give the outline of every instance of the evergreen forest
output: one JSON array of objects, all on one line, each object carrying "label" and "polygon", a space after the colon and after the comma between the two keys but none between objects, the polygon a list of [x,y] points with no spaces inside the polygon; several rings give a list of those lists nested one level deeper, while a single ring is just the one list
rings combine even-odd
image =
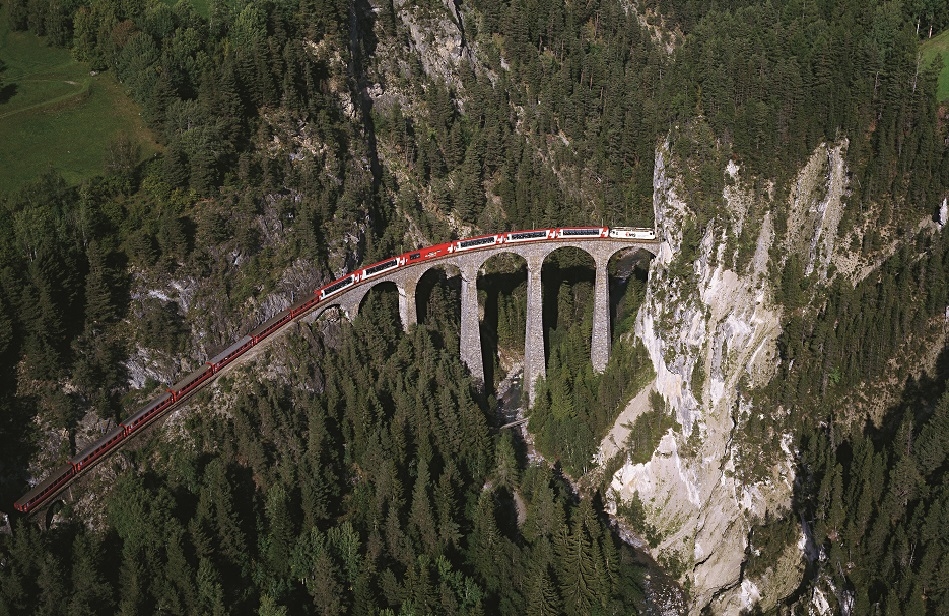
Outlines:
[{"label": "evergreen forest", "polygon": [[[353,268],[424,245],[486,232],[571,225],[654,226],[657,149],[669,151],[668,170],[692,212],[669,273],[686,286],[710,222],[721,218],[731,163],[773,213],[775,238],[784,237],[794,177],[819,145],[846,140],[848,191],[839,235],[859,238],[846,248],[875,266],[858,282],[838,277],[826,286],[799,261],[771,254],[769,302],[781,307],[777,376],[767,386],[741,392],[758,407],[789,411],[741,423],[736,474],[755,479],[783,430],[794,433],[796,477],[790,509],[749,529],[744,571],[757,572],[806,530],[813,554],[798,589],[772,612],[807,614],[807,599],[820,584],[838,589],[851,613],[917,616],[949,613],[949,371],[944,350],[949,300],[949,236],[923,229],[949,195],[949,101],[939,99],[938,80],[949,58],[923,61],[922,44],[949,27],[949,8],[943,0],[468,0],[2,0],[0,21],[120,84],[117,101],[138,110],[149,139],[122,131],[95,155],[100,172],[80,181],[66,180],[53,154],[21,185],[0,189],[0,509],[11,519],[0,536],[0,614],[608,614],[653,613],[657,588],[685,578],[678,563],[656,564],[621,540],[603,506],[615,459],[597,476],[593,455],[626,403],[653,378],[653,362],[634,334],[637,311],[646,298],[646,266],[622,274],[612,262],[613,353],[603,375],[589,365],[594,273],[584,256],[560,250],[545,266],[544,313],[548,366],[527,424],[532,446],[501,425],[494,389],[523,355],[526,297],[524,268],[501,263],[480,277],[487,386],[479,390],[459,358],[459,285],[450,271],[429,280],[417,327],[402,332],[394,293],[372,291],[353,323],[332,317],[298,325],[79,481],[47,530],[13,511],[12,501],[106,429],[293,300]],[[676,422],[657,400],[635,437],[652,446]],[[755,220],[734,237],[740,270],[754,254]],[[19,80],[0,64],[0,123]],[[634,501],[626,516],[646,544],[657,541]],[[874,400],[893,400],[872,418]]]}]

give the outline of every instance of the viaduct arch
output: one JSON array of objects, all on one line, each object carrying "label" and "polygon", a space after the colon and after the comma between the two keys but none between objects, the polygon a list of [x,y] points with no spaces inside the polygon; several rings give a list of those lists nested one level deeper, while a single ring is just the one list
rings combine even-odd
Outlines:
[{"label": "viaduct arch", "polygon": [[315,310],[307,319],[314,319],[329,308],[339,307],[350,320],[355,317],[364,298],[370,289],[382,283],[394,283],[398,291],[400,319],[405,330],[418,323],[416,292],[421,277],[431,269],[449,265],[457,267],[461,274],[461,306],[460,355],[475,380],[483,386],[485,377],[481,341],[477,287],[478,272],[487,260],[499,254],[509,253],[521,256],[527,262],[527,307],[525,341],[524,379],[529,401],[533,405],[536,379],[546,374],[546,361],[543,324],[542,269],[548,256],[558,249],[568,246],[578,248],[591,256],[595,264],[594,309],[591,349],[591,361],[596,372],[604,371],[610,357],[611,333],[608,266],[612,256],[625,249],[639,249],[658,256],[658,240],[592,239],[563,239],[555,241],[518,244],[503,244],[454,254],[440,259],[402,267],[390,273],[376,277],[340,294],[336,300]]},{"label": "viaduct arch", "polygon": [[351,319],[357,315],[362,301],[369,290],[383,283],[394,284],[399,294],[399,311],[403,328],[408,329],[418,322],[416,292],[421,278],[430,270],[447,265],[455,266],[461,272],[461,316],[460,355],[475,380],[483,386],[485,377],[481,343],[477,280],[479,271],[488,259],[504,253],[519,255],[527,264],[527,307],[525,341],[525,378],[530,404],[534,402],[536,380],[546,372],[546,357],[544,344],[542,270],[547,257],[560,248],[570,246],[580,249],[593,259],[595,268],[594,293],[594,313],[591,346],[591,360],[595,371],[602,372],[609,361],[611,334],[608,267],[611,257],[625,249],[640,249],[657,257],[660,243],[650,231],[648,240],[631,237],[582,237],[558,232],[554,237],[546,230],[540,230],[545,239],[537,238],[537,231],[512,233],[507,235],[532,234],[526,243],[496,242],[498,236],[484,236],[428,247],[428,258],[415,262],[421,252],[398,257],[352,272],[316,291],[260,325],[204,364],[201,368],[174,384],[163,394],[125,420],[112,432],[93,443],[16,502],[15,507],[22,512],[41,511],[74,480],[140,430],[214,379],[219,372],[246,352],[296,320],[312,321],[329,308],[339,308]]}]

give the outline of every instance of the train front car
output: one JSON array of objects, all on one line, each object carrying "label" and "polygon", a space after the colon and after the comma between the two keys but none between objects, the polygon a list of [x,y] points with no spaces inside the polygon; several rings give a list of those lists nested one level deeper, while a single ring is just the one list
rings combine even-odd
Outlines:
[{"label": "train front car", "polygon": [[72,464],[67,463],[57,468],[43,481],[29,491],[14,503],[14,507],[19,511],[26,513],[30,512],[62,487],[75,473]]},{"label": "train front car", "polygon": [[614,227],[609,230],[609,236],[612,238],[624,239],[655,240],[656,238],[656,234],[654,230],[649,228],[619,227]]},{"label": "train front car", "polygon": [[568,228],[562,228],[556,229],[556,236],[558,239],[595,238],[605,238],[609,236],[609,228],[605,227],[572,227]]},{"label": "train front car", "polygon": [[126,435],[124,427],[119,425],[102,437],[89,445],[82,451],[69,461],[77,473],[102,456],[124,439]]},{"label": "train front car", "polygon": [[539,241],[556,238],[556,229],[534,229],[536,230],[517,231],[504,234],[504,244]]},{"label": "train front car", "polygon": [[504,239],[504,234],[495,234],[493,235],[481,236],[463,239],[452,243],[450,250],[457,252],[461,252],[475,249],[479,249],[488,247],[503,243]]}]

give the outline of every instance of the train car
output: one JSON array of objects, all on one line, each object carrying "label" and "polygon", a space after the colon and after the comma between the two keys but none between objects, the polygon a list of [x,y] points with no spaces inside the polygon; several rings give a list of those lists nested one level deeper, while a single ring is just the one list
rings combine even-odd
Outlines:
[{"label": "train car", "polygon": [[559,239],[582,238],[605,238],[609,236],[609,228],[605,227],[579,227],[575,228],[560,228],[556,230],[556,237]]},{"label": "train car", "polygon": [[14,507],[21,512],[29,512],[46,498],[61,488],[75,473],[73,466],[67,463],[59,467],[50,474],[47,478],[32,489],[14,503]]},{"label": "train car", "polygon": [[334,295],[351,286],[357,282],[356,275],[353,274],[349,274],[344,277],[337,280],[324,287],[319,290],[319,300],[322,301]]},{"label": "train car", "polygon": [[253,346],[253,339],[250,335],[246,335],[206,362],[211,366],[212,371],[216,373],[234,359],[242,354],[248,349]]},{"label": "train car", "polygon": [[354,276],[358,276],[358,280],[363,281],[371,277],[380,275],[397,268],[405,263],[404,259],[401,257],[395,257],[390,259],[371,265],[363,269]]},{"label": "train car", "polygon": [[538,230],[519,231],[511,232],[504,235],[504,243],[515,243],[528,242],[552,239],[556,237],[556,229],[536,229]]},{"label": "train car", "polygon": [[500,234],[481,236],[459,240],[452,243],[449,250],[455,252],[459,252],[488,247],[503,243],[504,235]]},{"label": "train car", "polygon": [[173,403],[173,397],[171,393],[166,392],[142,408],[131,416],[119,423],[124,428],[125,434],[128,435],[139,428],[156,415]]},{"label": "train car", "polygon": [[614,227],[609,230],[609,234],[610,238],[627,239],[656,240],[656,234],[653,229],[645,228],[621,227]]},{"label": "train car", "polygon": [[295,318],[309,311],[319,303],[319,297],[315,291],[312,295],[308,295],[294,303],[288,310],[291,318]]},{"label": "train car", "polygon": [[254,345],[258,344],[277,329],[286,323],[292,318],[289,310],[284,310],[266,321],[250,332],[249,335],[252,339]]},{"label": "train car", "polygon": [[172,398],[176,403],[206,380],[213,374],[210,366],[205,364],[171,386],[168,391],[172,394]]},{"label": "train car", "polygon": [[444,257],[449,255],[452,251],[452,242],[437,244],[406,253],[402,255],[403,263],[409,265],[423,261]]},{"label": "train car", "polygon": [[89,445],[83,450],[71,459],[70,462],[76,473],[84,468],[106,453],[126,437],[125,427],[119,425],[102,437]]}]

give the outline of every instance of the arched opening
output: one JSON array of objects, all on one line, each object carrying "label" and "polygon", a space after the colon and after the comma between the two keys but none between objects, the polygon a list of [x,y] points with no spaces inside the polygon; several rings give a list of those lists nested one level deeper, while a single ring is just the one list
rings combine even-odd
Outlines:
[{"label": "arched opening", "polygon": [[461,280],[460,271],[455,265],[441,264],[426,271],[421,277],[416,285],[415,296],[418,323],[427,326],[435,335],[437,344],[456,352],[459,344],[461,311]]},{"label": "arched opening", "polygon": [[632,331],[636,312],[644,294],[648,263],[633,250],[630,257],[623,256],[607,261],[608,252],[598,253],[597,259],[579,248],[564,247],[552,252],[545,262],[542,273],[544,324],[548,339],[546,375],[536,388],[534,402],[530,415],[530,429],[535,438],[535,444],[546,456],[560,460],[566,473],[575,477],[585,474],[602,441],[629,400],[650,378],[652,369],[647,352],[631,340],[616,338],[617,344],[611,346],[611,305],[615,302],[620,309],[617,315],[625,321],[619,325]]},{"label": "arched opening", "polygon": [[60,495],[49,503],[45,508],[39,512],[41,528],[48,530],[52,525],[56,515],[63,511],[66,506],[66,504]]},{"label": "arched opening", "polygon": [[575,366],[590,361],[591,352],[590,343],[592,335],[596,265],[592,256],[580,248],[568,246],[556,249],[545,259],[542,270],[544,334],[548,369],[569,362]]},{"label": "arched opening", "polygon": [[400,330],[402,329],[399,310],[399,292],[395,282],[384,281],[375,284],[367,290],[359,302],[357,312],[360,317],[371,319],[380,326],[390,327]]},{"label": "arched opening", "polygon": [[649,267],[654,255],[641,248],[631,247],[620,250],[611,256],[608,267],[610,283],[610,305],[612,342],[614,346],[621,336],[628,335],[633,331],[636,316],[645,296]]},{"label": "arched opening", "polygon": [[527,263],[523,256],[512,253],[501,253],[492,256],[486,260],[479,271],[478,292],[482,315],[480,326],[482,350],[484,360],[485,382],[504,399],[500,401],[503,408],[518,409],[521,393],[519,383],[504,383],[508,377],[514,378],[523,371],[525,340],[527,300]]}]

